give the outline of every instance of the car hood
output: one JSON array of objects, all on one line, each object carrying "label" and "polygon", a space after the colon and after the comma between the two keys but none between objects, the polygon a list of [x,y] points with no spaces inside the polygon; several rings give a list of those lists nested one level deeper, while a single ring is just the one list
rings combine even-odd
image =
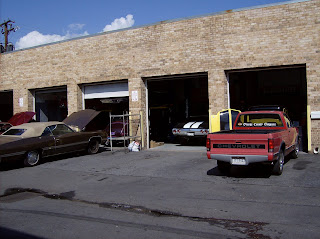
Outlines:
[{"label": "car hood", "polygon": [[20,125],[24,123],[27,123],[31,121],[33,117],[36,113],[34,112],[19,112],[21,113],[17,113],[11,117],[8,121],[11,125],[15,126]]},{"label": "car hood", "polygon": [[109,121],[106,112],[97,111],[90,109],[86,109],[76,112],[72,113],[70,116],[63,120],[63,122],[77,131],[87,131],[102,130],[106,128]]}]

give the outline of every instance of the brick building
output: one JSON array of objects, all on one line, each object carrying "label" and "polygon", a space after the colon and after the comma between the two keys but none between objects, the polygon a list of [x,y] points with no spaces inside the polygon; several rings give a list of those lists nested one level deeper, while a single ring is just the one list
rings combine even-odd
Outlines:
[{"label": "brick building", "polygon": [[163,140],[167,136],[170,125],[190,116],[214,114],[222,109],[229,107],[239,109],[254,105],[269,104],[281,104],[287,107],[294,122],[301,127],[303,138],[303,151],[310,151],[320,146],[320,0],[296,0],[282,3],[221,12],[203,16],[162,22],[150,25],[88,36],[79,38],[1,54],[0,63],[0,103],[2,107],[1,120],[7,120],[13,113],[30,110],[37,111],[37,121],[61,120],[68,114],[86,108],[92,108],[109,111],[116,114],[126,111],[136,113],[141,111],[144,119],[144,133],[148,139]]}]

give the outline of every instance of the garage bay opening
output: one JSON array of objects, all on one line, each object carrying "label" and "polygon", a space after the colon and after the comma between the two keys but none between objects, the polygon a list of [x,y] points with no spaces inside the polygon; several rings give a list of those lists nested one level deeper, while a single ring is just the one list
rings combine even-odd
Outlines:
[{"label": "garage bay opening", "polygon": [[119,81],[105,82],[101,82],[83,85],[82,87],[83,97],[83,105],[84,109],[92,109],[97,111],[101,111],[100,116],[101,121],[107,122],[106,130],[108,131],[110,144],[112,150],[113,146],[120,145],[126,147],[129,143],[129,139],[135,139],[135,137],[131,137],[133,133],[131,130],[134,124],[129,115],[129,101],[128,80],[117,80]]},{"label": "garage bay opening", "polygon": [[307,132],[307,92],[306,69],[306,65],[294,65],[290,66],[283,66],[268,68],[259,68],[235,70],[227,71],[226,73],[229,83],[229,91],[230,107],[236,109],[243,111],[252,106],[267,105],[278,105],[286,108],[289,116],[295,126],[299,127],[300,130],[299,135],[301,139],[300,150],[307,152],[307,141],[308,137]]},{"label": "garage bay opening", "polygon": [[61,121],[66,118],[68,114],[67,91],[67,87],[66,86],[62,87],[57,87],[35,90],[34,97],[35,95],[35,104],[36,120],[40,122],[55,121]]},{"label": "garage bay opening", "polygon": [[8,121],[13,115],[13,91],[3,91],[1,92],[0,93],[0,102],[1,110],[0,117],[0,121]]},{"label": "garage bay opening", "polygon": [[84,102],[84,109],[93,109],[99,111],[103,111],[114,114],[119,114],[128,113],[129,109],[129,100],[128,83],[127,79],[122,81],[108,82],[92,84],[85,85],[83,86]]},{"label": "garage bay opening", "polygon": [[[208,93],[208,73],[192,73],[194,74],[175,75],[155,77],[147,78],[148,98],[149,135],[149,141],[169,143],[193,143],[198,144],[203,141],[195,137],[191,137],[182,139],[178,139],[172,134],[172,129],[180,124],[182,128],[190,122],[204,122],[208,123],[208,110],[209,106]],[[202,145],[205,145],[204,140]],[[189,141],[189,139],[194,139]]]}]

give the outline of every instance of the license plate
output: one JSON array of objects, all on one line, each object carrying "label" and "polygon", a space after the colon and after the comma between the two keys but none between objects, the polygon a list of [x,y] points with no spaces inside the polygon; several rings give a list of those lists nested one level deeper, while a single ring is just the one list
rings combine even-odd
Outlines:
[{"label": "license plate", "polygon": [[188,131],[187,136],[194,136],[194,133],[192,131],[191,133],[189,132]]},{"label": "license plate", "polygon": [[235,165],[246,165],[246,161],[245,158],[234,158],[233,156],[232,160],[232,164]]}]

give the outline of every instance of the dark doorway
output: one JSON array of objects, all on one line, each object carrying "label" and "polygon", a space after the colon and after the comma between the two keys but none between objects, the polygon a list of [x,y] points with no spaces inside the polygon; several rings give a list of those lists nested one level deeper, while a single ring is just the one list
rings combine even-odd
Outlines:
[{"label": "dark doorway", "polygon": [[66,87],[58,87],[60,88],[55,88],[40,90],[36,90],[35,93],[35,104],[36,116],[36,120],[40,122],[55,121],[61,121],[63,120],[67,117],[68,113],[67,96],[67,91]]},{"label": "dark doorway", "polygon": [[248,69],[228,71],[227,74],[229,81],[229,87],[230,107],[235,109],[246,110],[251,106],[264,105],[279,105],[285,107],[288,111],[289,116],[296,126],[300,126],[300,136],[302,140],[301,149],[302,150],[307,152],[307,92],[306,69],[305,65],[295,65],[293,66],[286,66],[267,68]]},{"label": "dark doorway", "polygon": [[0,105],[1,109],[0,114],[0,120],[4,122],[8,121],[13,115],[13,91],[2,91],[4,92],[0,92]]},{"label": "dark doorway", "polygon": [[169,76],[153,77],[147,79],[148,95],[149,123],[149,139],[159,142],[170,142],[173,140],[172,129],[176,124],[190,118],[191,117],[208,116],[209,101],[208,100],[208,73],[196,73],[194,74],[190,74]]}]

